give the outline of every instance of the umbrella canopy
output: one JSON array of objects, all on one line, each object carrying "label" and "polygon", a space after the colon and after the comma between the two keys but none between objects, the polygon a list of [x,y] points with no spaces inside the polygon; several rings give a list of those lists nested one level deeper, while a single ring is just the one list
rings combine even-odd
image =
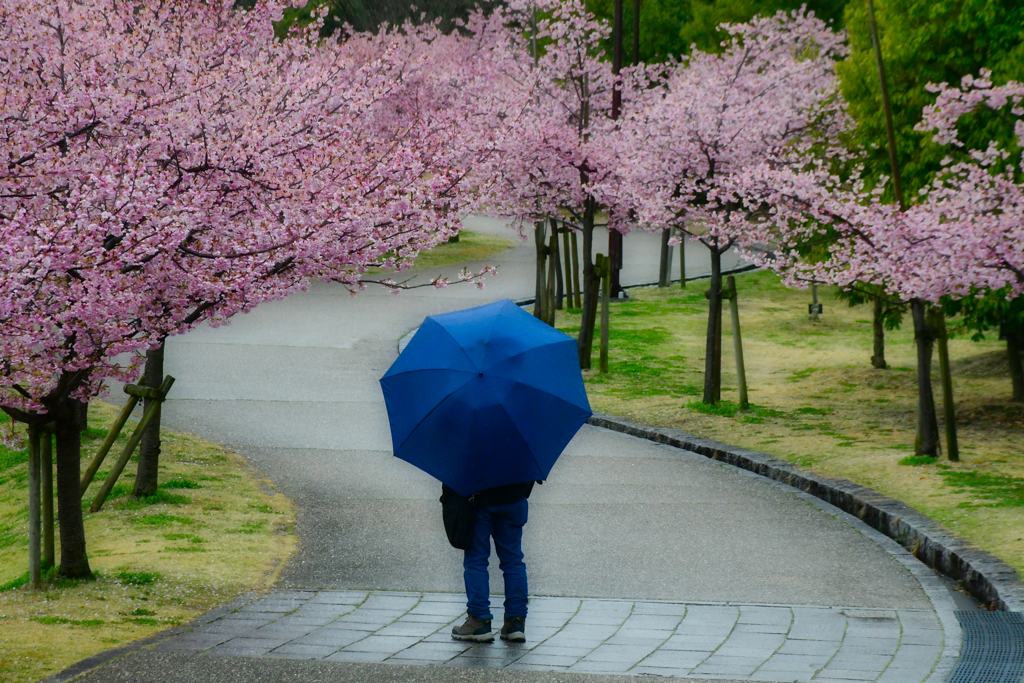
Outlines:
[{"label": "umbrella canopy", "polygon": [[529,315],[509,300],[447,314],[427,317],[404,351],[380,380],[388,412],[395,456],[413,464],[465,496],[494,486],[545,479],[567,443],[592,414],[583,384],[574,339]]}]

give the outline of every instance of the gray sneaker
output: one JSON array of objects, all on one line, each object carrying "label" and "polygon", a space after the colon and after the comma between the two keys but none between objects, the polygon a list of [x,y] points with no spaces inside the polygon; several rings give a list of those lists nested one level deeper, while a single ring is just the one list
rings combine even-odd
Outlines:
[{"label": "gray sneaker", "polygon": [[511,642],[525,642],[525,617],[511,617],[505,619],[504,624],[500,632],[501,639]]},{"label": "gray sneaker", "polygon": [[465,641],[484,642],[490,642],[494,640],[495,635],[491,629],[491,620],[483,620],[477,619],[471,615],[467,615],[465,622],[460,626],[453,627],[452,634],[453,639]]}]

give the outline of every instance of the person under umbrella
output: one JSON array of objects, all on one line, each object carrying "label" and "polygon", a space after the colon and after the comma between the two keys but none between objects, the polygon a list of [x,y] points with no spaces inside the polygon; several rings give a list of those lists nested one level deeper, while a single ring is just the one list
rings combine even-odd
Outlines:
[{"label": "person under umbrella", "polygon": [[488,565],[493,538],[505,584],[505,622],[499,634],[504,640],[524,642],[528,587],[521,534],[528,518],[528,498],[536,482],[545,480],[563,449],[592,414],[577,360],[575,340],[532,317],[509,300],[428,318],[381,380],[391,428],[394,454],[442,481],[442,503],[450,542],[465,551],[463,566],[467,597],[467,620],[452,630],[453,639],[492,642]]}]

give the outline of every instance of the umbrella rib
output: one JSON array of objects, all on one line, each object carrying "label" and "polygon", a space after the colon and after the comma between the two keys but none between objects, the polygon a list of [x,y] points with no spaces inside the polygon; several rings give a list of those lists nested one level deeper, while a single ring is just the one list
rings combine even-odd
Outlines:
[{"label": "umbrella rib", "polygon": [[400,444],[393,444],[393,452],[397,452],[405,443],[429,417],[443,405],[446,401],[450,399],[452,395],[461,390],[471,381],[476,377],[471,374],[464,383],[455,388],[437,402],[435,406],[418,421],[416,425],[406,436]]},{"label": "umbrella rib", "polygon": [[526,353],[528,353],[553,345],[572,341],[571,337],[566,339],[559,339],[532,346],[517,353],[503,357],[500,360],[493,363],[485,369],[489,369],[501,363],[505,363]]},{"label": "umbrella rib", "polygon": [[469,362],[472,367],[479,368],[479,366],[475,363],[466,350],[458,340],[442,325],[438,324],[438,328],[444,332],[448,336]]}]

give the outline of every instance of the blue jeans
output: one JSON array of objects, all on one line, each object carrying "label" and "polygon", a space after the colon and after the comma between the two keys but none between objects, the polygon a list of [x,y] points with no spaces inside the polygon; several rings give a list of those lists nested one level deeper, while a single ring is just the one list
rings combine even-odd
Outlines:
[{"label": "blue jeans", "polygon": [[467,597],[467,612],[477,619],[491,620],[488,565],[492,536],[505,583],[505,617],[525,617],[527,613],[527,596],[528,592],[526,568],[521,546],[522,530],[528,519],[528,502],[525,498],[514,503],[492,507],[478,507],[472,545],[464,552],[464,575]]}]

